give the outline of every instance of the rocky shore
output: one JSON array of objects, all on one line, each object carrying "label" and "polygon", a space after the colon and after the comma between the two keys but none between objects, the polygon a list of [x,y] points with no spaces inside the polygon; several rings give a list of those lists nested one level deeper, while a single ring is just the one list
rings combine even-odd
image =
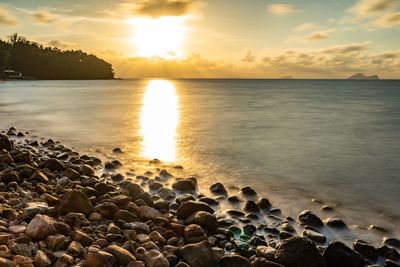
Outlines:
[{"label": "rocky shore", "polygon": [[[333,218],[323,221],[311,211],[303,211],[297,218],[283,217],[280,209],[273,207],[269,200],[258,196],[257,192],[249,187],[242,188],[239,195],[229,195],[223,183],[210,184],[210,197],[198,192],[196,177],[181,178],[175,177],[170,170],[160,168],[156,173],[125,176],[118,171],[122,164],[117,160],[103,162],[94,156],[82,155],[58,142],[29,137],[29,133],[23,133],[12,128],[0,135],[0,266],[82,266],[93,267],[102,266],[159,267],[214,267],[323,267],[400,266],[400,240],[387,237],[379,247],[355,239],[352,248],[326,234],[344,230],[348,227],[342,220]],[[229,208],[222,208],[220,204],[223,200],[229,204]],[[112,153],[118,154],[124,152],[117,147]],[[151,163],[157,165],[159,161],[155,160]],[[375,226],[377,231],[385,231]]]}]

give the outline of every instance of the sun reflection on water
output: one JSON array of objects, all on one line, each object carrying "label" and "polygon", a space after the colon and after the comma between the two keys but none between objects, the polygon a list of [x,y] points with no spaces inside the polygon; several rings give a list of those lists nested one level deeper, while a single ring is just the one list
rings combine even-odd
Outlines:
[{"label": "sun reflection on water", "polygon": [[149,159],[153,159],[156,158],[165,161],[171,162],[176,160],[176,133],[179,121],[179,102],[175,86],[172,81],[160,80],[151,80],[148,83],[144,94],[140,120],[141,130],[141,134],[143,138],[141,147],[142,149],[142,156]]}]

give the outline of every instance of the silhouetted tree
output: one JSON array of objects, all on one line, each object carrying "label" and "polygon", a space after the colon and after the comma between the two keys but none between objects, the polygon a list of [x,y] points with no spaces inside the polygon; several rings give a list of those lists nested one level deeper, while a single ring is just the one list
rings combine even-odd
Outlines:
[{"label": "silhouetted tree", "polygon": [[34,77],[38,79],[110,79],[114,78],[114,73],[111,64],[93,55],[84,52],[80,50],[72,50],[62,51],[58,48],[54,47],[44,47],[37,43],[29,41],[17,34],[14,34],[9,37],[8,43],[0,40],[0,70],[8,67],[23,72],[24,75]]}]

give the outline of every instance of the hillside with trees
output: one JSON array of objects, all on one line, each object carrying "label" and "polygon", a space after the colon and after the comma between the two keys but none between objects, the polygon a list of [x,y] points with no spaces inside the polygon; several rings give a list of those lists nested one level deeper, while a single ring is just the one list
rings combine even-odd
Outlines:
[{"label": "hillside with trees", "polygon": [[22,72],[24,76],[32,77],[36,79],[114,79],[114,74],[113,69],[111,64],[91,54],[88,54],[80,50],[67,50],[63,51],[55,47],[44,47],[43,45],[30,41],[23,37],[13,34],[7,41],[0,40],[0,71],[7,69],[11,69]]}]

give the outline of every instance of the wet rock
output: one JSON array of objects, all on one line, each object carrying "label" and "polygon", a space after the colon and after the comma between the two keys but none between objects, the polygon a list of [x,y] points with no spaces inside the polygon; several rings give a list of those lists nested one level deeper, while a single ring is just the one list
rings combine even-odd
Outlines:
[{"label": "wet rock", "polygon": [[84,175],[90,176],[94,174],[95,173],[92,167],[86,164],[82,164],[79,169],[79,172]]},{"label": "wet rock", "polygon": [[9,153],[3,153],[5,154],[1,154],[0,157],[0,163],[4,163],[9,164],[14,162],[13,158],[11,157]]},{"label": "wet rock", "polygon": [[183,258],[190,266],[203,267],[216,267],[218,266],[218,262],[213,252],[212,247],[207,241],[201,241],[203,242],[193,244],[189,244],[182,247],[181,250],[181,254]]},{"label": "wet rock", "polygon": [[52,158],[50,159],[49,159],[44,163],[44,167],[45,167],[52,171],[57,171],[59,172],[64,171],[64,165],[58,159]]},{"label": "wet rock", "polygon": [[196,191],[196,184],[192,179],[188,178],[189,179],[183,179],[175,181],[172,186],[173,189],[184,192],[192,192]]},{"label": "wet rock", "polygon": [[242,212],[237,210],[231,209],[229,210],[228,210],[225,212],[229,215],[233,217],[243,217],[246,215]]},{"label": "wet rock", "polygon": [[325,259],[321,255],[313,242],[305,238],[297,237],[293,237],[283,241],[277,249],[275,255],[275,261],[287,267],[305,267],[303,266],[312,267],[325,267],[326,265]]},{"label": "wet rock", "polygon": [[23,152],[18,154],[13,157],[14,162],[19,163],[28,163],[32,162],[32,153],[28,151],[29,152]]},{"label": "wet rock", "polygon": [[388,246],[400,248],[400,240],[395,238],[385,238],[383,242],[385,246],[386,245]]},{"label": "wet rock", "polygon": [[74,258],[72,256],[65,253],[61,255],[61,256],[56,263],[55,266],[56,267],[72,266],[74,262]]},{"label": "wet rock", "polygon": [[87,215],[93,212],[94,212],[94,208],[90,201],[81,191],[77,190],[72,190],[67,192],[60,197],[60,201],[56,207],[56,211],[60,213],[66,213],[71,212],[82,213]]},{"label": "wet rock", "polygon": [[231,255],[226,255],[220,258],[219,261],[220,267],[252,267],[252,265],[248,259],[244,257],[237,254],[229,254]]},{"label": "wet rock", "polygon": [[175,191],[174,193],[171,189],[167,188],[161,188],[158,192],[159,196],[163,199],[166,200],[171,200],[175,198],[176,196]]},{"label": "wet rock", "polygon": [[232,203],[237,203],[241,202],[241,199],[237,196],[230,196],[232,197],[228,197],[228,201]]},{"label": "wet rock", "polygon": [[68,240],[67,240],[66,236],[65,236],[61,234],[56,234],[58,235],[51,235],[47,236],[46,241],[46,243],[49,249],[53,251],[62,250],[66,248],[68,244]]},{"label": "wet rock", "polygon": [[184,220],[194,213],[198,211],[205,211],[210,213],[214,213],[214,211],[208,204],[200,202],[192,201],[191,200],[183,203],[178,207],[177,211],[177,215],[178,219],[182,219]]},{"label": "wet rock", "polygon": [[138,213],[141,218],[145,220],[152,220],[158,217],[162,216],[162,214],[157,210],[153,208],[146,206],[140,206],[139,209]]},{"label": "wet rock", "polygon": [[258,205],[260,209],[265,210],[269,210],[272,206],[270,202],[267,198],[260,198],[257,203],[257,205]]},{"label": "wet rock", "polygon": [[34,180],[41,183],[45,183],[49,182],[49,178],[41,171],[40,170],[36,170],[32,175],[30,178],[30,180]]},{"label": "wet rock", "polygon": [[94,247],[90,247],[89,250],[88,254],[86,255],[84,267],[111,267],[115,266],[116,262],[116,261],[115,257],[111,254]]},{"label": "wet rock", "polygon": [[101,216],[106,217],[110,217],[115,215],[116,217],[116,212],[118,211],[118,207],[113,203],[109,202],[105,202],[100,204],[99,204],[95,206],[95,211],[101,215]]},{"label": "wet rock", "polygon": [[255,226],[251,224],[247,224],[243,226],[243,233],[248,236],[252,236],[256,231],[257,230]]},{"label": "wet rock", "polygon": [[303,237],[305,237],[317,243],[324,243],[326,241],[326,237],[322,234],[316,231],[308,229],[309,230],[304,230],[302,233]]},{"label": "wet rock", "polygon": [[357,241],[353,242],[353,248],[356,252],[360,253],[363,257],[371,260],[375,262],[378,257],[378,253],[376,249],[372,246],[360,240],[355,240]]},{"label": "wet rock", "polygon": [[227,195],[227,190],[226,190],[224,185],[221,183],[215,183],[210,186],[210,191],[213,193],[223,195]]},{"label": "wet rock", "polygon": [[327,267],[345,266],[354,267],[363,267],[365,263],[361,255],[351,249],[342,243],[335,241],[336,242],[331,242],[324,252],[323,255],[327,263]]},{"label": "wet rock", "polygon": [[115,213],[114,220],[121,220],[129,223],[130,222],[134,222],[138,221],[138,217],[132,213],[126,210],[119,210],[119,211]]},{"label": "wet rock", "polygon": [[389,260],[385,260],[385,267],[400,267],[400,264],[395,262],[396,261]]},{"label": "wet rock", "polygon": [[145,263],[147,267],[168,267],[170,266],[169,262],[162,253],[156,250],[149,250],[149,251],[145,253]]},{"label": "wet rock", "polygon": [[258,258],[252,261],[252,266],[255,267],[286,267],[282,265],[271,261],[269,261],[263,258]]},{"label": "wet rock", "polygon": [[149,189],[155,191],[161,189],[163,186],[163,184],[159,182],[154,181],[150,183],[149,184]]},{"label": "wet rock", "polygon": [[306,210],[299,214],[298,219],[300,223],[311,226],[316,227],[322,227],[323,225],[323,223],[320,218],[310,211],[308,210]]},{"label": "wet rock", "polygon": [[205,233],[201,227],[199,225],[195,224],[191,224],[187,226],[186,226],[184,230],[184,236],[187,244],[188,243],[197,243],[207,239],[207,237]]},{"label": "wet rock", "polygon": [[129,264],[131,262],[136,260],[136,259],[129,251],[122,248],[118,246],[114,245],[110,245],[104,250],[107,252],[111,254],[116,258],[119,265],[125,266]]},{"label": "wet rock", "polygon": [[113,151],[112,149],[113,153],[119,154],[123,153],[122,149],[118,147],[114,148]]},{"label": "wet rock", "polygon": [[73,255],[80,255],[84,254],[84,249],[83,245],[76,241],[72,241],[69,245],[67,249],[67,251]]},{"label": "wet rock", "polygon": [[24,256],[20,255],[15,255],[13,259],[15,265],[13,266],[33,267],[33,260],[29,257]]},{"label": "wet rock", "polygon": [[347,227],[345,223],[342,220],[338,219],[334,219],[330,218],[324,221],[324,223],[328,226],[332,228],[345,228]]},{"label": "wet rock", "polygon": [[396,249],[388,247],[389,246],[383,245],[377,249],[379,255],[384,258],[396,261],[399,260],[400,260],[400,255],[397,251]]},{"label": "wet rock", "polygon": [[51,262],[50,258],[43,252],[44,251],[38,250],[34,258],[34,260],[35,266],[39,267],[43,267],[50,266],[52,262]]},{"label": "wet rock", "polygon": [[14,150],[14,145],[13,141],[9,139],[7,135],[1,134],[0,135],[0,150],[3,149],[7,150],[8,151],[12,150],[13,148]]},{"label": "wet rock", "polygon": [[136,198],[137,196],[138,195],[144,192],[140,185],[134,183],[129,181],[128,180],[124,186],[123,184],[123,188],[131,197]]},{"label": "wet rock", "polygon": [[76,241],[85,246],[88,246],[94,242],[93,238],[92,238],[83,232],[78,230],[76,230],[72,232],[71,235],[70,234],[72,240]]},{"label": "wet rock", "polygon": [[248,202],[247,200],[244,208],[244,211],[249,212],[259,212],[260,210],[259,206],[253,201],[252,200],[248,200]]},{"label": "wet rock", "polygon": [[58,222],[54,219],[48,216],[37,214],[31,221],[28,225],[25,232],[28,236],[32,238],[37,240],[41,240],[45,238],[50,235],[53,235],[58,233],[58,228],[59,222]]},{"label": "wet rock", "polygon": [[255,190],[250,187],[245,187],[241,189],[243,195],[246,196],[256,196],[257,194]]},{"label": "wet rock", "polygon": [[37,214],[45,214],[49,209],[48,204],[44,202],[29,202],[25,204],[25,208],[23,210],[23,217],[26,218],[32,218]]},{"label": "wet rock", "polygon": [[218,222],[215,216],[215,215],[205,211],[199,211],[194,213],[187,218],[186,217],[185,224],[187,225],[191,224],[195,224],[199,225],[208,231],[211,232],[215,231],[218,227]]},{"label": "wet rock", "polygon": [[275,259],[275,257],[276,249],[268,246],[257,246],[256,249],[256,254],[259,258],[260,257],[267,259],[269,261],[274,261]]},{"label": "wet rock", "polygon": [[11,260],[0,257],[0,266],[3,267],[14,267],[15,265],[15,263]]}]

